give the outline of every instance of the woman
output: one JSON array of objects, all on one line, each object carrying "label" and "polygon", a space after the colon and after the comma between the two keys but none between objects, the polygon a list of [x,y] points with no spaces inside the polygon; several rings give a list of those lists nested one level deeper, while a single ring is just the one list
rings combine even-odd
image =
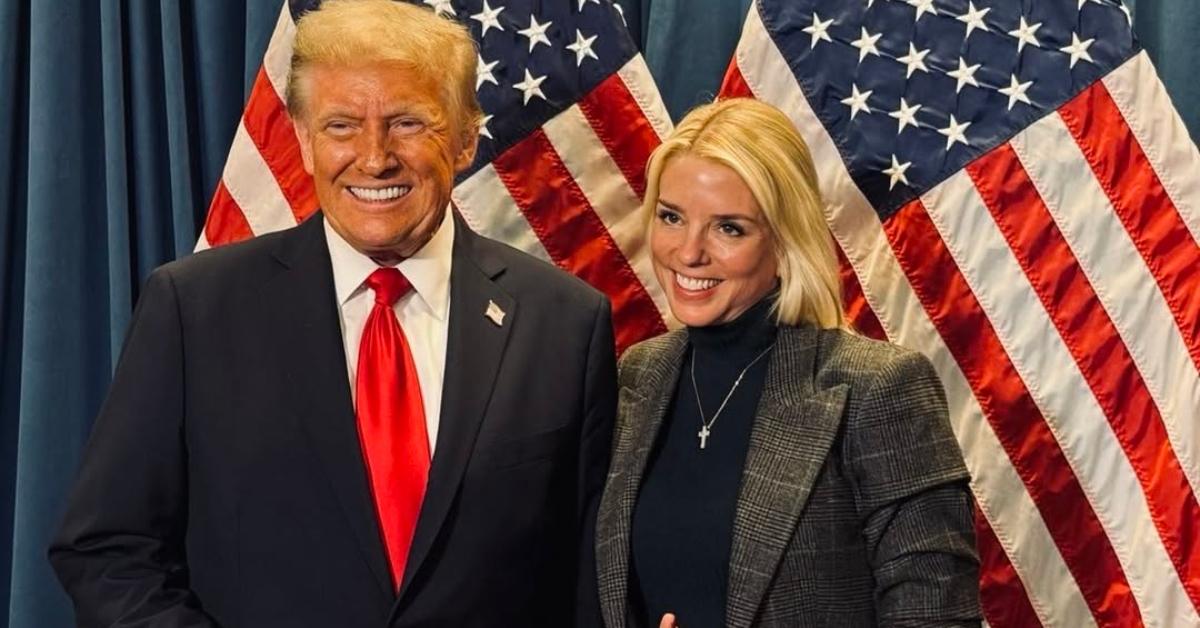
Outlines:
[{"label": "woman", "polygon": [[612,466],[600,508],[596,541],[601,601],[607,626],[783,626],[978,625],[977,560],[967,471],[949,425],[944,395],[930,363],[917,353],[845,332],[836,260],[807,147],[783,113],[757,101],[732,98],[693,110],[650,158],[645,204],[654,269],[675,318],[687,327],[633,346],[621,360],[619,413]]}]

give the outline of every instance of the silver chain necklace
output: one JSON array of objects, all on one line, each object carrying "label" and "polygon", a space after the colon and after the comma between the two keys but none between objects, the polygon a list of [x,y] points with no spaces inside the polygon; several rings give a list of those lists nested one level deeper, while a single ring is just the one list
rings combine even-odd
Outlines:
[{"label": "silver chain necklace", "polygon": [[773,342],[759,354],[740,372],[715,413],[710,420],[706,419],[704,410],[701,402],[695,377],[696,351],[693,347],[690,372],[696,401],[701,418],[702,426],[698,434],[701,451],[706,448],[707,441],[711,433],[711,429],[725,408],[728,402],[750,368],[766,355],[773,347],[775,343]]}]

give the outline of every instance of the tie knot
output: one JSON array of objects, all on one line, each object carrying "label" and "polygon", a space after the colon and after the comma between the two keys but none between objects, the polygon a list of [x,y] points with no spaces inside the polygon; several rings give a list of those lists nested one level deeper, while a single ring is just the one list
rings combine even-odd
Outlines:
[{"label": "tie knot", "polygon": [[412,288],[411,284],[397,268],[381,268],[374,271],[366,280],[365,284],[375,292],[375,303],[388,306],[392,305]]}]

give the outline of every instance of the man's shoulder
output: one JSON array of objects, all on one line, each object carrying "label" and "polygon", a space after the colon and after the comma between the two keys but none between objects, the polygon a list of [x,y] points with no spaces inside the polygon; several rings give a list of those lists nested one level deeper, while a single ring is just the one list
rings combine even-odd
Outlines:
[{"label": "man's shoulder", "polygon": [[283,243],[296,237],[299,227],[262,235],[243,241],[224,245],[200,251],[158,267],[154,273],[169,276],[176,285],[198,289],[211,285],[229,286],[260,277],[266,272],[281,268],[276,255]]},{"label": "man's shoulder", "polygon": [[505,270],[496,280],[516,296],[539,295],[557,301],[594,303],[605,297],[601,292],[583,280],[569,273],[545,260],[519,250],[507,244],[487,237],[472,233],[471,237],[476,251],[503,264]]}]

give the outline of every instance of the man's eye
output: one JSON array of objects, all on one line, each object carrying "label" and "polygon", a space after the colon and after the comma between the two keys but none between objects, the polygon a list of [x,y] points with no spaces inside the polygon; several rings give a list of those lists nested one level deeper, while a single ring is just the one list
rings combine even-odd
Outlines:
[{"label": "man's eye", "polygon": [[352,125],[344,121],[332,121],[327,123],[325,127],[326,131],[335,135],[343,135],[349,133],[352,129]]},{"label": "man's eye", "polygon": [[420,132],[425,128],[425,124],[422,120],[414,118],[404,118],[394,122],[393,126],[401,135],[412,135]]}]

